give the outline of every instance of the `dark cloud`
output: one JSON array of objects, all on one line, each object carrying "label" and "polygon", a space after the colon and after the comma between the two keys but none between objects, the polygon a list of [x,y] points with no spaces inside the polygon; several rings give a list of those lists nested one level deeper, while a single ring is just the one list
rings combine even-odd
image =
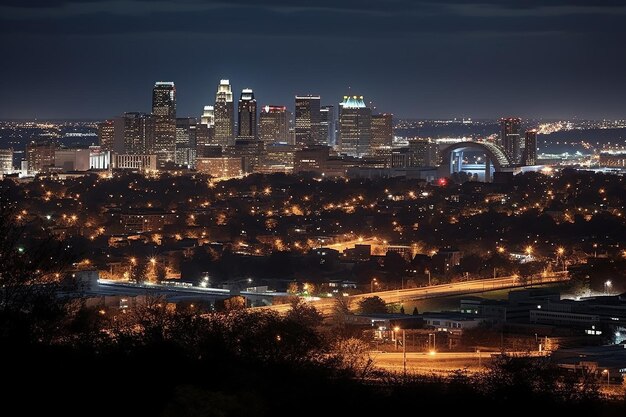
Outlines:
[{"label": "dark cloud", "polygon": [[[389,38],[434,33],[450,34],[459,33],[478,33],[499,35],[532,33],[612,34],[619,37],[626,34],[626,26],[622,24],[626,14],[554,14],[530,16],[512,14],[504,16],[483,15],[467,16],[461,13],[446,12],[440,8],[430,8],[417,14],[404,13],[400,14],[389,13],[383,16],[376,14],[358,14],[347,17],[344,13],[335,13],[323,10],[299,11],[287,14],[267,7],[267,3],[262,7],[247,8],[228,6],[204,10],[155,10],[146,15],[134,13],[120,14],[111,12],[85,13],[69,16],[60,15],[53,19],[44,16],[16,19],[0,17],[0,33],[43,34],[112,34],[170,32],[217,34],[247,34],[257,36],[306,36],[333,37],[380,37]],[[277,1],[276,5],[290,3]]]},{"label": "dark cloud", "polygon": [[349,86],[361,90],[383,110],[406,116],[498,116],[500,112],[530,116],[626,116],[622,98],[626,92],[626,57],[620,53],[626,40],[626,1],[536,1],[392,0],[388,1],[288,0],[159,1],[139,0],[40,0],[0,0],[0,55],[5,63],[0,86],[4,98],[0,103],[0,117],[105,117],[128,110],[147,110],[151,82],[157,79],[172,79],[178,85],[181,112],[192,115],[213,99],[215,84],[220,77],[232,77],[237,88],[252,86],[263,103],[290,104],[294,93],[320,92],[329,103],[336,102]]}]

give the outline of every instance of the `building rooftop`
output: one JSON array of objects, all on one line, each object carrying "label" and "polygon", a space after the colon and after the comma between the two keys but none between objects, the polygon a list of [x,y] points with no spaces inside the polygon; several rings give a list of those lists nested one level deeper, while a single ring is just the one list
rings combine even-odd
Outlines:
[{"label": "building rooftop", "polygon": [[364,101],[363,96],[344,96],[344,100],[341,104],[341,106],[345,109],[350,109],[365,108],[366,106],[365,102]]}]

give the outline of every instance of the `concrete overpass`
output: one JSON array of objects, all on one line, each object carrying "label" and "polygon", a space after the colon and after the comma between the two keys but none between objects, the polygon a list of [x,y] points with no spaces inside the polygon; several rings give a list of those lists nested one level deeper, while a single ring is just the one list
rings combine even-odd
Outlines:
[{"label": "concrete overpass", "polygon": [[[531,283],[524,283],[516,276],[509,276],[489,279],[476,280],[437,285],[415,288],[367,293],[347,297],[353,307],[361,300],[368,297],[377,296],[381,298],[388,304],[406,301],[477,293],[499,289],[509,289],[529,286]],[[560,273],[556,272],[549,276],[541,277],[533,277],[532,285],[568,281],[569,277],[567,273]],[[322,313],[326,315],[331,313],[335,302],[335,298],[323,298],[323,299],[308,301],[309,304],[315,307]],[[281,313],[287,313],[291,307],[289,303],[263,307],[256,307],[260,309],[271,309]]]}]

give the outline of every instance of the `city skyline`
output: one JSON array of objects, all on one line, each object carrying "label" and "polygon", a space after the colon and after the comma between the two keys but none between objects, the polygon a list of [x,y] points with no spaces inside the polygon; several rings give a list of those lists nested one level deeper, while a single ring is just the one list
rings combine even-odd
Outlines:
[{"label": "city skyline", "polygon": [[[443,404],[448,414],[507,415],[559,414],[626,417],[626,83],[625,79],[626,0],[265,0],[0,0],[0,56],[3,60],[0,109],[0,343],[7,358],[5,408],[21,414],[85,415],[85,404],[97,404],[103,414],[190,416],[392,415]],[[22,401],[25,391],[38,401]]]},{"label": "city skyline", "polygon": [[[547,7],[538,2],[525,2],[522,9],[513,2],[416,2],[398,1],[386,6],[347,1],[306,3],[287,1],[275,1],[259,5],[244,1],[226,4],[209,1],[170,2],[102,1],[84,4],[72,0],[44,2],[1,1],[2,25],[0,53],[10,65],[5,67],[1,85],[5,98],[0,108],[0,119],[50,118],[101,119],[120,112],[122,107],[147,111],[145,92],[154,80],[174,80],[179,90],[179,114],[196,117],[214,92],[214,81],[226,76],[234,81],[234,92],[250,86],[264,104],[289,103],[296,94],[312,94],[339,98],[346,93],[375,98],[374,106],[402,118],[472,117],[485,118],[514,114],[524,118],[623,118],[624,108],[621,98],[626,92],[626,80],[621,76],[625,58],[616,52],[626,37],[621,20],[626,2],[560,2]],[[234,20],[248,22],[245,32],[230,23]],[[179,60],[176,56],[190,56],[191,60]]]}]

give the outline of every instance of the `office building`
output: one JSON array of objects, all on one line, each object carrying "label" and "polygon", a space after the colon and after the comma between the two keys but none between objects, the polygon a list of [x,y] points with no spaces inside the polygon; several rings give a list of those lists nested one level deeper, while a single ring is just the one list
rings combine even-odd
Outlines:
[{"label": "office building", "polygon": [[[155,119],[152,115],[136,112],[126,112],[122,117],[119,123],[120,129],[115,128],[115,133],[116,137],[115,142],[119,142],[123,144],[121,153],[128,154],[144,154],[152,151],[154,146],[155,124]],[[118,134],[122,136],[118,139]]]},{"label": "office building", "polygon": [[447,274],[452,271],[455,267],[459,266],[462,258],[462,252],[455,248],[446,247],[444,248],[440,248],[434,256],[432,256],[432,260],[431,262],[433,270],[441,274]]},{"label": "office building", "polygon": [[335,109],[333,105],[329,105],[321,107],[320,112],[320,132],[322,143],[329,146],[336,146],[335,132],[336,134],[336,122]]},{"label": "office building", "polygon": [[13,173],[13,148],[7,149],[0,149],[0,175],[9,174]]},{"label": "office building", "polygon": [[521,120],[522,119],[510,117],[508,118],[504,118],[500,120],[501,126],[500,142],[499,143],[513,163],[520,163],[523,149],[520,136]]},{"label": "office building", "polygon": [[211,176],[217,178],[230,178],[237,177],[242,175],[242,159],[238,157],[202,157],[196,159],[196,169],[197,171]]},{"label": "office building", "polygon": [[289,129],[289,113],[285,106],[275,106],[267,105],[262,107],[259,119],[259,139],[262,140],[265,144],[276,143],[282,143],[291,144]]},{"label": "office building", "polygon": [[389,166],[392,168],[411,168],[412,164],[411,150],[407,147],[403,147],[401,148],[396,148],[391,150],[390,157],[390,162]]},{"label": "office building", "polygon": [[152,114],[156,116],[165,117],[171,119],[176,119],[176,90],[173,82],[156,82],[153,89],[152,102]]},{"label": "office building", "polygon": [[344,96],[344,100],[340,105],[340,152],[349,156],[360,157],[370,154],[371,134],[371,124],[372,120],[371,113],[371,109],[366,106],[362,96]]},{"label": "office building", "polygon": [[318,146],[297,150],[294,155],[294,173],[305,172],[321,172],[325,167],[330,157],[330,148],[326,146]]},{"label": "office building", "polygon": [[300,147],[308,147],[322,144],[320,132],[320,96],[310,95],[304,96],[295,96],[295,144]]},{"label": "office building", "polygon": [[259,166],[255,168],[255,172],[267,173],[282,172],[286,173],[293,171],[294,161],[294,157],[296,149],[295,145],[291,145],[284,143],[265,143],[265,148],[261,158],[261,161]]},{"label": "office building", "polygon": [[204,125],[206,125],[210,127],[214,127],[215,121],[215,110],[214,106],[210,105],[206,105],[208,106],[204,106],[202,115],[200,123]]},{"label": "office building", "polygon": [[176,135],[176,90],[173,82],[157,82],[153,88],[152,107],[152,114],[154,118],[154,139],[152,148],[147,147],[148,152],[153,153],[157,155],[157,164],[159,168],[163,168],[169,163],[175,163]]},{"label": "office building", "polygon": [[175,161],[177,165],[189,168],[195,166],[197,139],[197,120],[194,118],[176,118],[176,140]]},{"label": "office building", "polygon": [[389,113],[382,114],[371,115],[371,141],[370,145],[372,150],[383,148],[389,148],[392,146],[393,138],[393,115]]},{"label": "office building", "polygon": [[54,156],[56,148],[55,144],[53,142],[45,141],[43,142],[32,142],[27,145],[26,151],[27,169],[28,175],[34,175],[38,173],[47,171],[50,167],[54,165]]},{"label": "office building", "polygon": [[257,103],[252,89],[247,88],[242,90],[238,104],[238,115],[237,138],[242,139],[257,139]]},{"label": "office building", "polygon": [[242,169],[244,173],[252,173],[260,163],[260,159],[264,149],[262,141],[254,139],[236,139],[235,145],[227,147],[225,151],[226,156],[240,158],[242,162]]},{"label": "office building", "polygon": [[529,166],[536,165],[537,161],[537,130],[530,130],[525,132],[525,140],[523,164]]},{"label": "office building", "polygon": [[410,156],[409,167],[433,167],[439,165],[439,148],[437,144],[427,139],[414,139],[409,141],[409,152]]},{"label": "office building", "polygon": [[211,126],[201,123],[196,126],[196,157],[206,157],[211,155],[213,151],[210,149],[217,147],[221,150],[222,148],[215,140],[215,130],[214,126]]},{"label": "office building", "polygon": [[98,124],[98,133],[99,143],[102,149],[106,150],[113,151],[115,146],[116,133],[115,135],[116,119],[107,120]]},{"label": "office building", "polygon": [[130,155],[128,154],[115,154],[113,160],[113,169],[126,170],[141,172],[148,171],[156,171],[157,167],[157,160],[156,155],[152,155],[144,154],[145,155],[135,154]]},{"label": "office building", "polygon": [[54,156],[54,167],[61,172],[80,171],[86,171],[90,169],[90,149],[56,149]]},{"label": "office building", "polygon": [[234,117],[234,109],[233,94],[229,80],[221,80],[216,95],[216,100],[214,110],[215,136],[215,142],[221,146],[234,145],[235,134]]},{"label": "office building", "polygon": [[89,169],[98,170],[107,170],[111,168],[111,159],[112,151],[105,150],[98,146],[93,146],[89,148]]}]

